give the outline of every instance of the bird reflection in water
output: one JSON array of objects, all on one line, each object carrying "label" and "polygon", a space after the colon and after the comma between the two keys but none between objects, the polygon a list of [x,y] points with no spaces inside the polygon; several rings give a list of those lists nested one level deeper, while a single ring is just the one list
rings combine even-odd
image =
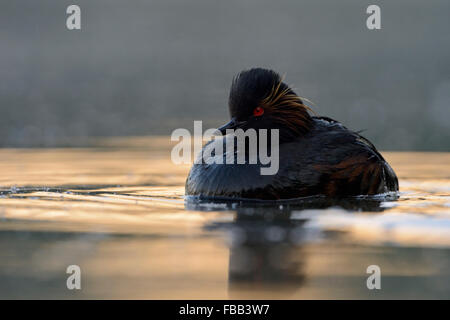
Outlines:
[{"label": "bird reflection in water", "polygon": [[205,229],[211,231],[223,231],[228,237],[230,250],[228,274],[229,284],[229,293],[231,298],[239,298],[240,293],[244,296],[247,291],[273,290],[279,293],[281,297],[287,297],[301,288],[306,279],[305,266],[308,258],[304,248],[305,244],[334,236],[318,229],[307,227],[308,215],[301,216],[302,210],[315,209],[324,209],[334,207],[342,208],[350,212],[355,211],[371,211],[378,212],[385,209],[379,204],[387,199],[367,198],[335,199],[316,197],[301,200],[277,202],[253,201],[220,201],[202,198],[188,198],[186,202],[186,209],[191,210],[214,211],[222,210],[237,212],[232,222],[216,222],[205,225]]}]

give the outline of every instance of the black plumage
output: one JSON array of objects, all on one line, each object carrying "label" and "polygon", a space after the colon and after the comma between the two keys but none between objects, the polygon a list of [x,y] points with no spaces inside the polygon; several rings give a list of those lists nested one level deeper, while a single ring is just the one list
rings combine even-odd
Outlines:
[{"label": "black plumage", "polygon": [[[398,190],[398,182],[394,171],[377,150],[373,144],[359,134],[348,129],[339,122],[329,118],[311,116],[303,102],[287,84],[283,83],[279,75],[272,71],[258,68],[242,72],[233,81],[230,93],[229,104],[231,120],[227,125],[219,129],[224,132],[228,129],[279,129],[280,140],[279,149],[279,171],[273,175],[261,175],[262,163],[250,164],[247,157],[245,164],[213,164],[199,163],[193,165],[186,182],[186,195],[198,195],[210,197],[244,198],[269,200],[286,199],[317,195],[336,197],[363,195],[373,195]],[[205,147],[235,139],[232,135],[228,135],[209,142]],[[226,157],[225,152],[215,157]]]}]

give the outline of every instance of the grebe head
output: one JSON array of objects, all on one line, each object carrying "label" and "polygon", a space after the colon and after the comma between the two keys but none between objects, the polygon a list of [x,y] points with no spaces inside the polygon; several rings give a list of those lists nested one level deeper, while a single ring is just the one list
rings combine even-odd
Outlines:
[{"label": "grebe head", "polygon": [[311,118],[304,103],[289,86],[283,82],[279,74],[271,70],[258,68],[242,71],[233,79],[230,91],[229,100],[229,109],[231,121],[218,129],[222,134],[226,134],[226,129],[241,129],[246,130],[250,128],[256,129],[280,129],[280,138],[284,139],[301,135],[307,132],[311,125]]}]

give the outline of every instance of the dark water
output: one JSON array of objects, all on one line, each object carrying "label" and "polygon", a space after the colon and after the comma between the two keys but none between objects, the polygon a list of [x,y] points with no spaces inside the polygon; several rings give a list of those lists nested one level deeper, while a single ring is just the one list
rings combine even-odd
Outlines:
[{"label": "dark water", "polygon": [[[450,153],[383,152],[399,176],[401,192],[398,201],[380,198],[347,200],[339,203],[323,199],[310,199],[305,202],[269,204],[245,203],[215,203],[184,199],[184,182],[189,165],[175,166],[170,160],[169,137],[155,138],[115,139],[101,142],[101,146],[81,149],[0,149],[0,298],[230,298],[277,298],[290,299],[329,298],[450,298]],[[70,265],[81,266],[81,290],[68,291],[66,268]],[[381,290],[368,290],[366,270],[372,264],[381,268]]]}]

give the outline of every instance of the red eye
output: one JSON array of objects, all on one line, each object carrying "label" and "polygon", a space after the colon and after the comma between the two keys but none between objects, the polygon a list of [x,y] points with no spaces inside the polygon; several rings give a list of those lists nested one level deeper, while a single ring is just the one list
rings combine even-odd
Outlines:
[{"label": "red eye", "polygon": [[253,115],[256,116],[260,116],[264,114],[264,109],[261,107],[256,107],[253,111]]}]

